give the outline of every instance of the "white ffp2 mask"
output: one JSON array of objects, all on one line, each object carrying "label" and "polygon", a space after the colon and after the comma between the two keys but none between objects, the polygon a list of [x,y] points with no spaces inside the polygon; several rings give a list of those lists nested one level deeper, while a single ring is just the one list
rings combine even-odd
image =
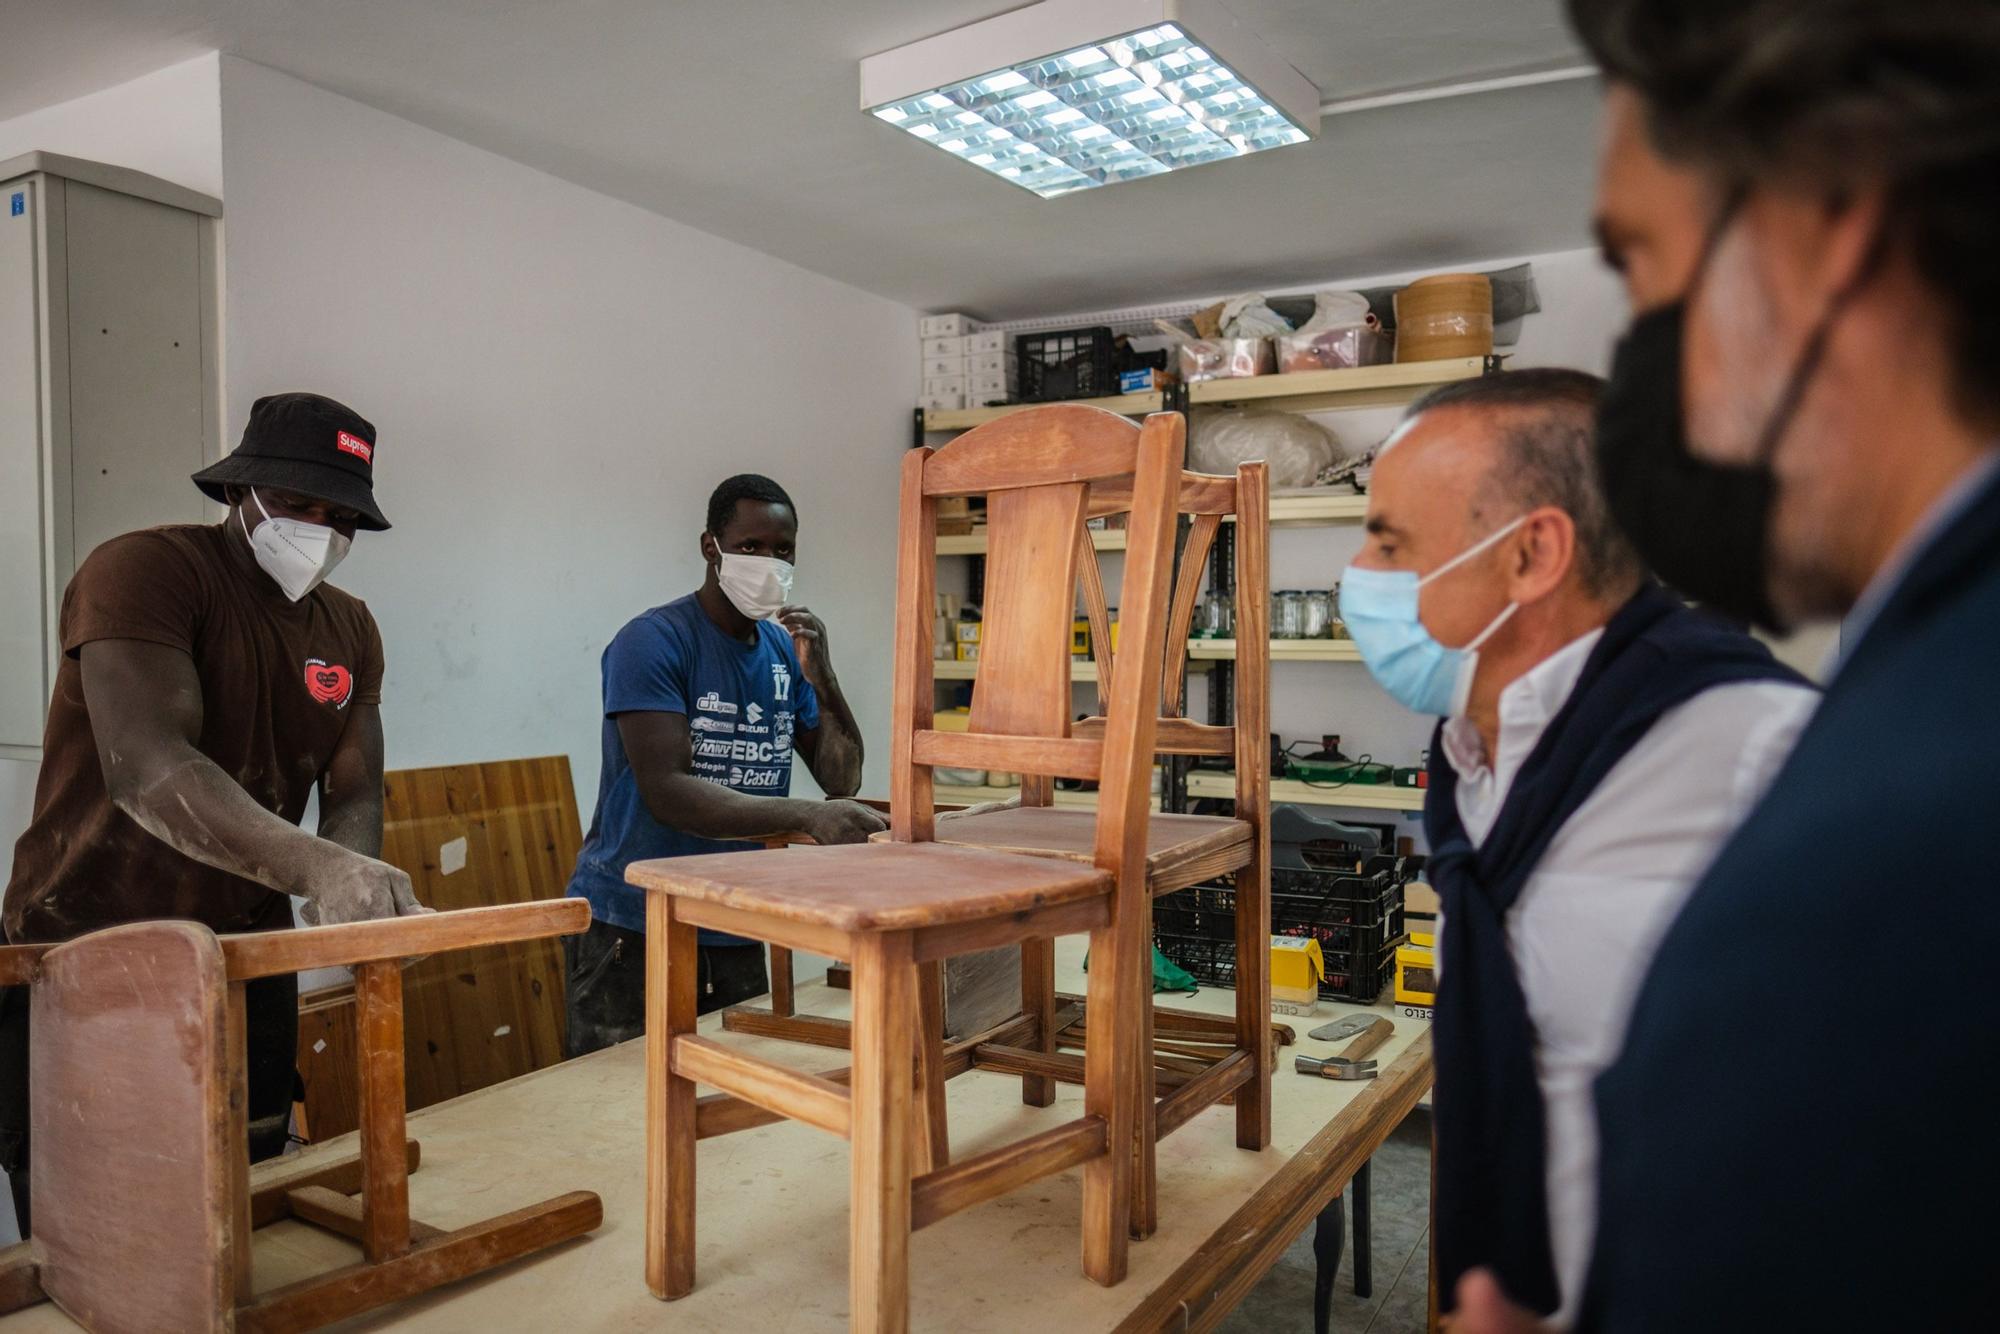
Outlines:
[{"label": "white ffp2 mask", "polygon": [[794,565],[778,558],[721,552],[717,574],[718,584],[733,605],[746,617],[753,620],[771,620],[789,602],[793,583]]},{"label": "white ffp2 mask", "polygon": [[257,562],[292,602],[299,602],[330,574],[349,551],[350,539],[327,526],[292,519],[271,517],[252,487],[249,494],[265,518],[251,531],[239,505],[238,514]]}]

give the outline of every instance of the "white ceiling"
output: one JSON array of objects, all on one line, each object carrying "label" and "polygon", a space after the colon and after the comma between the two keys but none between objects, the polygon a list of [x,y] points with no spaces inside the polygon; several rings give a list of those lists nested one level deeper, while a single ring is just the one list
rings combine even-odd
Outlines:
[{"label": "white ceiling", "polygon": [[[1585,79],[1329,117],[1315,143],[1045,202],[865,117],[856,107],[859,58],[1014,7],[1006,0],[153,0],[0,0],[0,119],[110,85],[211,48],[240,55],[594,189],[923,309],[965,309],[992,319],[1556,249],[1584,244],[1598,89]],[[1333,99],[1577,64],[1581,58],[1561,22],[1559,0],[1229,0],[1235,10]]]}]

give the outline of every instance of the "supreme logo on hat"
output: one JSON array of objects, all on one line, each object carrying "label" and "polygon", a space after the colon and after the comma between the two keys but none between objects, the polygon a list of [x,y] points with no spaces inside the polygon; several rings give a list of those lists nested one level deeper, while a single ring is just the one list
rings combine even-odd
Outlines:
[{"label": "supreme logo on hat", "polygon": [[365,462],[372,462],[372,446],[366,441],[344,430],[338,432],[336,438],[336,446],[338,450],[356,456]]}]

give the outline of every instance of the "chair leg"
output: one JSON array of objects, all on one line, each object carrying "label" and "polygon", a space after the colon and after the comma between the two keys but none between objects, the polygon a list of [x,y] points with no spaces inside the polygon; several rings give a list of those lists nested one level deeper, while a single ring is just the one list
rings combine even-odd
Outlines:
[{"label": "chair leg", "polygon": [[908,1247],[911,1223],[911,1124],[917,1012],[917,972],[908,933],[858,936],[854,941],[851,1124],[850,1329],[902,1334],[908,1329]]},{"label": "chair leg", "polygon": [[1129,999],[1134,990],[1131,932],[1115,924],[1092,932],[1086,1011],[1091,1017],[1085,1048],[1085,1115],[1102,1119],[1108,1128],[1106,1154],[1086,1161],[1083,1171],[1082,1259],[1085,1275],[1101,1285],[1112,1286],[1125,1278],[1132,1207],[1132,1176],[1135,1163],[1139,1098],[1143,1090],[1138,1077],[1137,1014]]},{"label": "chair leg", "polygon": [[360,1129],[363,1180],[362,1240],[365,1259],[377,1264],[405,1253],[411,1246],[406,1148],[403,1011],[401,965],[394,960],[361,963],[354,967],[361,1092]]},{"label": "chair leg", "polygon": [[1235,1092],[1236,1140],[1239,1148],[1258,1152],[1269,1145],[1272,1134],[1271,1087],[1275,1059],[1270,1036],[1271,1015],[1269,970],[1270,908],[1268,845],[1261,828],[1252,839],[1252,858],[1236,873],[1236,1047],[1249,1052],[1256,1073]]},{"label": "chair leg", "polygon": [[[1055,1052],[1055,1035],[1052,1031],[1055,1013],[1054,938],[1028,940],[1021,945],[1021,962],[1022,1014],[1036,1018],[1037,1033],[1033,1049],[1047,1053]],[[1050,1107],[1056,1098],[1055,1080],[1044,1076],[1025,1074],[1022,1078],[1022,1101],[1025,1106]]]},{"label": "chair leg", "polygon": [[248,1157],[247,1002],[246,983],[234,982],[227,984],[225,1051],[229,1125],[227,1136],[231,1199],[229,1231],[234,1282],[234,1299],[238,1305],[249,1302],[254,1295],[252,1253],[252,1223]]},{"label": "chair leg", "polygon": [[918,965],[918,1025],[916,1034],[917,1090],[924,1114],[919,1123],[920,1152],[917,1161],[924,1171],[935,1170],[950,1163],[949,1140],[942,1061],[944,1032],[942,963],[934,961]]},{"label": "chair leg", "polygon": [[1146,970],[1136,986],[1141,996],[1133,1013],[1138,1033],[1135,1040],[1138,1089],[1135,1106],[1135,1153],[1131,1195],[1130,1233],[1134,1240],[1145,1240],[1158,1229],[1157,1152],[1158,1067],[1155,1057],[1155,1035],[1150,960],[1150,907],[1145,911],[1148,918]]},{"label": "chair leg", "polygon": [[646,955],[646,1167],[645,1264],[647,1285],[655,1297],[668,1300],[688,1294],[694,1281],[696,1111],[694,1082],[673,1073],[671,1057],[675,1037],[695,1030],[698,978],[696,928],[677,919],[672,897],[654,892],[648,896]]}]

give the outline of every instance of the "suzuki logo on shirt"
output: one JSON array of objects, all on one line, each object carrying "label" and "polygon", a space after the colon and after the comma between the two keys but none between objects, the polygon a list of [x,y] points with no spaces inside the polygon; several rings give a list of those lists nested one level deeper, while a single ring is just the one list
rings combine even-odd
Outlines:
[{"label": "suzuki logo on shirt", "polygon": [[788,666],[783,663],[772,663],[774,697],[778,702],[788,701],[791,676]]},{"label": "suzuki logo on shirt", "polygon": [[746,707],[744,714],[746,721],[751,724],[756,724],[761,722],[764,712],[757,703],[753,702]]},{"label": "suzuki logo on shirt", "polygon": [[712,690],[695,701],[697,708],[711,712],[734,715],[738,712],[738,707],[735,703],[722,700],[717,692]]}]

